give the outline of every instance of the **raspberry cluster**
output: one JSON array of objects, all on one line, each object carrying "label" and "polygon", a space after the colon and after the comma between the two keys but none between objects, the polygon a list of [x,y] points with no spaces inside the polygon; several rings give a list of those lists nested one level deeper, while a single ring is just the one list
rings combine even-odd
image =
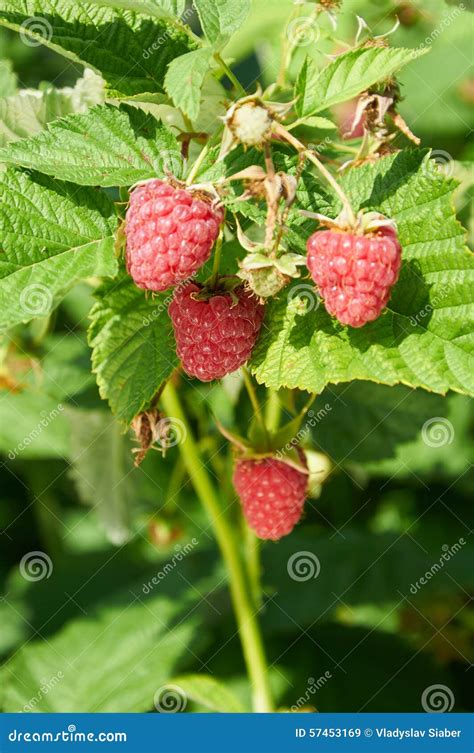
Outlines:
[{"label": "raspberry cluster", "polygon": [[137,187],[131,192],[129,208],[126,215],[125,231],[127,240],[127,268],[137,286],[151,291],[162,291],[185,280],[195,273],[209,258],[223,218],[222,210],[213,208],[210,202],[193,195],[190,191],[175,187],[160,180],[152,180]]},{"label": "raspberry cluster", "polygon": [[264,308],[259,301],[241,286],[229,293],[217,292],[213,295],[199,299],[202,288],[196,284],[191,282],[176,289],[173,299],[169,307],[169,314],[173,324],[177,347],[177,353],[186,372],[202,381],[218,379],[242,366],[249,358],[258,336],[264,313]]},{"label": "raspberry cluster", "polygon": [[241,500],[244,514],[250,527],[262,539],[277,540],[291,532],[302,516],[307,487],[307,475],[293,467],[273,457],[259,459],[241,459],[236,462],[233,478],[234,486]]},{"label": "raspberry cluster", "polygon": [[401,262],[401,248],[395,232],[392,228],[387,227],[366,235],[359,235],[331,230],[316,231],[307,241],[307,265],[313,279],[322,295],[327,311],[345,325],[360,327],[378,317],[390,298],[391,289],[398,279]]}]

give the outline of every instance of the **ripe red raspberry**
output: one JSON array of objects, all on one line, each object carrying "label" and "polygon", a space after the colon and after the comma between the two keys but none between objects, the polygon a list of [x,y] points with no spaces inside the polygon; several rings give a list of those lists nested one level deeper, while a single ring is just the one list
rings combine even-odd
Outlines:
[{"label": "ripe red raspberry", "polygon": [[261,539],[277,540],[290,533],[302,515],[307,488],[308,478],[306,474],[287,464],[272,457],[261,459],[237,460],[233,477],[234,486],[242,502],[244,514],[249,525]]},{"label": "ripe red raspberry", "polygon": [[395,230],[390,227],[381,227],[377,232],[365,235],[357,235],[347,232],[328,230],[317,231],[308,239],[307,246],[308,251],[307,264],[312,277],[322,295],[327,311],[345,325],[360,327],[378,317],[390,298],[391,288],[398,279],[401,262],[401,249]]},{"label": "ripe red raspberry", "polygon": [[201,292],[201,287],[192,282],[176,289],[173,300],[168,309],[173,324],[177,347],[177,353],[186,372],[202,381],[208,381],[221,378],[242,366],[249,358],[258,336],[264,312],[264,308],[259,301],[242,287],[236,288],[232,293],[218,292],[203,300],[196,300],[195,295]]},{"label": "ripe red raspberry", "polygon": [[190,277],[208,260],[213,245],[218,235],[223,216],[222,211],[213,209],[210,203],[193,195],[190,191],[174,187],[168,183],[158,180],[153,180],[138,186],[131,192],[130,205],[126,215],[125,231],[127,239],[127,268],[136,285],[142,288],[155,291],[162,291]]}]

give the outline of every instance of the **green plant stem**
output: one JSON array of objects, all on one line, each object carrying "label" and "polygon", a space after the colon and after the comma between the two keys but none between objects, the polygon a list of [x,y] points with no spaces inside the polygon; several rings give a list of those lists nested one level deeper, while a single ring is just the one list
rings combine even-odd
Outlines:
[{"label": "green plant stem", "polygon": [[295,137],[285,128],[278,124],[275,128],[275,132],[282,137],[296,149],[299,153],[303,153],[316,167],[333,189],[341,201],[346,212],[348,220],[350,224],[355,224],[355,215],[349,200],[337,181],[314,153]]},{"label": "green plant stem", "polygon": [[255,415],[260,425],[266,439],[269,441],[269,436],[267,428],[261,409],[256,392],[251,376],[247,368],[242,366],[242,372],[246,389],[248,393]]},{"label": "green plant stem", "polygon": [[210,142],[207,142],[204,146],[199,155],[194,163],[192,168],[186,180],[186,185],[191,185],[201,166],[209,151],[210,146]]},{"label": "green plant stem", "polygon": [[224,71],[226,75],[233,85],[239,97],[244,97],[248,95],[245,90],[231,69],[227,64],[219,53],[215,53],[214,58]]},{"label": "green plant stem", "polygon": [[268,397],[265,408],[265,422],[268,430],[272,432],[278,429],[281,413],[281,404],[277,390],[268,389]]},{"label": "green plant stem", "polygon": [[244,520],[245,532],[245,540],[246,562],[251,591],[254,604],[256,609],[259,609],[262,605],[261,571],[260,558],[260,541]]},{"label": "green plant stem", "polygon": [[286,84],[286,77],[287,69],[291,60],[293,49],[288,32],[289,24],[297,18],[300,14],[300,9],[297,5],[293,9],[286,23],[283,31],[281,34],[281,42],[280,63],[276,83],[279,88],[283,89]]},{"label": "green plant stem", "polygon": [[217,286],[219,274],[219,268],[224,235],[225,215],[220,230],[215,246],[214,251],[213,266],[212,273],[209,285],[212,290]]},{"label": "green plant stem", "polygon": [[219,500],[199,453],[195,440],[174,386],[169,381],[161,397],[163,407],[167,414],[180,421],[184,427],[184,437],[180,445],[180,451],[196,492],[212,523],[217,541],[228,571],[231,595],[248,675],[252,686],[254,711],[259,712],[270,712],[273,708],[267,673],[267,665],[263,643],[257,619],[249,596],[241,558],[232,530],[221,510]]}]

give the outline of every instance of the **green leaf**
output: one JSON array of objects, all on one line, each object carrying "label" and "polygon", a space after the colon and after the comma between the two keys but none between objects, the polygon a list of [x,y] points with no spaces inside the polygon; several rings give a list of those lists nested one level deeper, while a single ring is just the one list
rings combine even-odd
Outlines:
[{"label": "green leaf", "polygon": [[[158,566],[153,574],[120,593],[94,609],[89,609],[87,615],[72,620],[60,631],[44,640],[33,640],[24,645],[4,667],[2,675],[2,711],[66,712],[73,709],[77,712],[144,712],[153,709],[156,695],[175,673],[188,667],[197,643],[205,638],[196,608],[200,598],[195,586],[189,586],[179,576],[184,564],[171,561],[175,569],[159,580],[159,587],[152,586],[149,597],[143,589],[151,577],[161,573]],[[48,693],[39,691],[49,681]],[[210,588],[209,583],[199,583],[203,589]],[[50,580],[57,577],[54,566]]]},{"label": "green leaf", "polygon": [[67,457],[70,449],[70,429],[65,410],[63,404],[43,394],[39,391],[27,390],[18,393],[2,390],[0,394],[0,450],[8,456],[14,473],[16,464],[21,460],[35,458]]},{"label": "green leaf", "polygon": [[97,294],[100,299],[91,312],[92,322],[89,331],[89,343],[93,349],[92,363],[102,397],[108,400],[113,412],[123,421],[129,423],[150,401],[163,381],[170,375],[177,364],[171,325],[167,312],[170,294],[163,294],[147,297],[144,291],[136,287],[129,277],[106,283]]},{"label": "green leaf", "polygon": [[[342,183],[354,207],[377,210],[396,221],[403,252],[402,272],[387,308],[379,319],[359,329],[346,328],[330,317],[316,296],[311,282],[297,282],[269,304],[261,337],[252,356],[251,367],[258,380],[270,387],[294,387],[319,393],[326,384],[362,379],[391,385],[401,383],[444,394],[449,389],[465,393],[474,393],[473,343],[472,318],[474,295],[474,257],[464,246],[465,232],[456,219],[452,204],[454,182],[441,177],[423,151],[412,150],[381,159],[377,163],[351,170]],[[336,215],[339,208],[336,201],[331,215]]]},{"label": "green leaf", "polygon": [[428,48],[414,50],[401,48],[370,47],[353,50],[340,55],[319,72],[312,61],[307,59],[297,80],[295,94],[298,98],[296,107],[300,116],[312,115],[336,104],[351,99],[375,84],[390,77],[400,68],[428,51]]},{"label": "green leaf", "polygon": [[175,59],[169,66],[164,83],[164,87],[176,106],[180,108],[192,121],[198,116],[199,112],[202,88],[206,74],[209,70],[213,52],[207,48],[190,52]]},{"label": "green leaf", "polygon": [[13,95],[0,100],[0,146],[19,139],[34,135],[42,130],[47,123],[58,118],[74,113],[86,112],[89,107],[103,102],[104,96],[104,83],[102,79],[87,68],[82,78],[78,80],[74,88],[68,87],[57,89],[48,84],[39,90],[25,89]]},{"label": "green leaf", "polygon": [[295,96],[296,100],[295,109],[298,116],[301,117],[308,113],[316,111],[318,102],[320,97],[317,88],[314,84],[318,74],[318,69],[315,62],[311,57],[307,56],[299,73],[295,85]]},{"label": "green leaf", "polygon": [[[344,603],[350,608],[371,604],[381,607],[400,603],[400,591],[412,598],[410,587],[439,560],[443,553],[443,542],[455,543],[462,535],[467,542],[466,527],[457,520],[447,520],[443,531],[441,515],[436,521],[437,540],[426,533],[431,521],[426,520],[417,528],[418,512],[413,523],[409,523],[400,531],[389,531],[379,534],[342,524],[339,530],[324,531],[319,527],[298,528],[290,536],[282,538],[275,547],[264,547],[262,553],[262,571],[264,575],[264,592],[278,594],[278,600],[269,600],[262,620],[264,633],[293,630],[295,621],[301,628],[314,624],[316,620],[333,621],[341,607],[334,594],[343,594]],[[465,545],[416,595],[415,602],[431,601],[434,594],[462,593],[461,588],[469,589],[472,585],[471,551]],[[354,516],[360,511],[358,505],[354,511]]]},{"label": "green leaf", "polygon": [[17,79],[12,67],[12,63],[8,60],[0,60],[0,97],[7,97],[13,95],[17,89]]},{"label": "green leaf", "polygon": [[[178,17],[184,12],[186,5],[186,0],[88,0],[88,4],[92,6],[113,8],[133,11],[156,18],[166,18],[173,19]],[[75,2],[75,0],[70,0],[70,2]]]},{"label": "green leaf", "polygon": [[327,118],[319,116],[310,116],[304,119],[304,125],[307,127],[314,128],[322,130],[332,130],[337,129],[337,125],[334,122]]},{"label": "green leaf", "polygon": [[[317,448],[326,453],[338,464],[369,461],[375,461],[394,456],[399,446],[419,437],[424,423],[434,416],[442,416],[447,407],[445,398],[420,390],[414,390],[402,385],[391,387],[355,381],[347,385],[326,389],[312,406],[312,418],[308,415],[306,419],[311,430],[312,442]],[[346,420],[350,414],[351,420]]]},{"label": "green leaf", "polygon": [[247,17],[251,7],[251,0],[193,0],[204,32],[209,41],[217,48],[222,48],[233,33],[239,30]]},{"label": "green leaf", "polygon": [[[441,399],[444,405],[438,410],[434,410],[424,423],[420,423],[418,434],[411,441],[402,443],[397,446],[393,457],[378,459],[380,452],[371,457],[366,454],[362,469],[372,477],[384,476],[390,478],[396,477],[398,481],[415,475],[425,480],[442,478],[455,479],[461,478],[472,465],[474,460],[474,447],[471,436],[472,426],[472,403],[469,397],[457,394],[451,394]],[[391,391],[395,388],[384,388]]]},{"label": "green leaf", "polygon": [[238,698],[221,682],[208,675],[191,674],[175,677],[170,681],[170,685],[180,689],[184,697],[210,709],[215,712],[228,713],[243,713],[245,709]]},{"label": "green leaf", "polygon": [[3,174],[0,183],[0,246],[3,251],[0,255],[0,328],[7,328],[16,323],[47,315],[75,282],[81,278],[116,274],[117,265],[114,249],[114,239],[117,223],[113,204],[104,193],[99,190],[58,182],[37,174],[27,175],[10,169]]},{"label": "green leaf", "polygon": [[85,114],[73,115],[52,122],[37,136],[15,142],[0,150],[0,161],[12,163],[35,169],[63,180],[69,180],[83,185],[118,186],[128,186],[136,182],[155,177],[164,177],[166,170],[179,174],[182,164],[181,152],[176,140],[170,131],[153,117],[133,108],[106,106],[95,106]]},{"label": "green leaf", "polygon": [[99,7],[93,3],[64,0],[6,0],[0,6],[0,24],[26,35],[74,61],[87,65],[102,75],[112,89],[131,95],[147,91],[163,92],[163,81],[168,64],[176,57],[189,51],[194,45],[186,33],[166,21],[118,8]]}]

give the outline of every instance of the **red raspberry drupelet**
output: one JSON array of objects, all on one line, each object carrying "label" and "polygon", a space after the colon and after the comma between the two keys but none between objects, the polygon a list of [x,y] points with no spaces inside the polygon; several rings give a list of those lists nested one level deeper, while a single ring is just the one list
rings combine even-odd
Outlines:
[{"label": "red raspberry drupelet", "polygon": [[377,319],[390,298],[391,289],[398,279],[401,262],[401,248],[395,230],[389,227],[383,227],[374,233],[363,235],[328,230],[316,231],[307,241],[307,266],[323,298],[327,311],[345,325],[360,327],[370,321]]},{"label": "red raspberry drupelet", "polygon": [[233,478],[234,486],[242,502],[244,514],[249,525],[259,538],[264,539],[277,540],[290,533],[301,518],[307,490],[308,476],[304,473],[275,458],[270,457],[262,459],[238,460],[235,466]]},{"label": "red raspberry drupelet", "polygon": [[209,381],[220,378],[234,371],[244,364],[250,356],[258,336],[264,313],[264,308],[257,298],[249,293],[242,287],[237,288],[231,293],[218,292],[206,299],[196,300],[195,295],[201,292],[200,286],[191,282],[176,289],[173,300],[168,309],[173,324],[177,347],[177,353],[186,372],[202,381]]},{"label": "red raspberry drupelet", "polygon": [[136,285],[142,288],[155,291],[162,291],[190,277],[208,260],[223,218],[222,210],[212,208],[211,203],[195,196],[189,191],[174,187],[168,183],[158,180],[153,180],[135,187],[130,196],[130,203],[126,216],[125,230],[127,241],[127,268]]}]

